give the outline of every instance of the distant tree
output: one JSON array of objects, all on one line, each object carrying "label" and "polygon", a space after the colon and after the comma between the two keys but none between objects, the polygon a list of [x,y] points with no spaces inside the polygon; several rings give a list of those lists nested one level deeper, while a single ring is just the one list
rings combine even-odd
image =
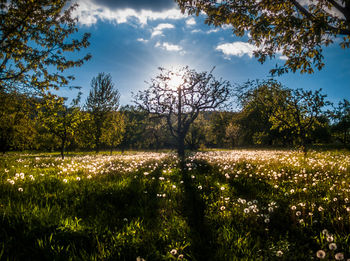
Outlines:
[{"label": "distant tree", "polygon": [[290,90],[285,104],[282,105],[278,103],[270,119],[273,125],[271,129],[278,129],[279,131],[288,130],[291,134],[295,136],[297,142],[305,154],[307,153],[309,144],[312,143],[313,139],[312,134],[316,127],[322,125],[322,122],[318,121],[323,114],[325,107],[330,106],[329,102],[325,100],[326,96],[320,92],[323,90],[310,91],[306,91],[302,89],[297,89],[295,90]]},{"label": "distant tree", "polygon": [[335,122],[333,126],[333,130],[337,138],[338,139],[344,144],[349,144],[350,142],[350,103],[348,100],[344,99],[344,100],[338,103],[338,105],[333,113],[333,118]]},{"label": "distant tree", "polygon": [[238,144],[239,140],[240,132],[242,131],[239,125],[233,121],[231,121],[225,129],[225,141],[227,144],[229,148],[233,148]]},{"label": "distant tree", "polygon": [[274,74],[281,74],[290,71],[294,72],[299,71],[302,73],[313,73],[315,67],[320,70],[324,65],[322,51],[322,47],[331,44],[337,38],[342,48],[349,48],[350,44],[350,2],[346,0],[327,0],[311,1],[291,0],[287,1],[283,0],[270,1],[242,0],[221,1],[205,0],[176,0],[183,11],[198,15],[204,12],[207,16],[206,23],[209,25],[219,26],[230,25],[234,34],[242,37],[247,33],[249,37],[249,42],[255,45],[257,48],[254,53],[261,63],[265,62],[268,57],[272,57],[279,53],[287,58],[283,66],[270,70]]},{"label": "distant tree", "polygon": [[143,124],[145,124],[145,129],[143,135],[145,142],[144,147],[148,149],[154,149],[157,151],[167,143],[166,140],[169,139],[169,134],[167,130],[167,124],[165,119],[161,117],[154,117],[151,115],[146,115],[148,116],[144,119]]},{"label": "distant tree", "polygon": [[65,99],[54,95],[48,95],[43,99],[42,103],[39,108],[39,114],[40,124],[49,132],[53,134],[60,139],[60,150],[62,159],[64,159],[64,154],[67,143],[73,138],[78,128],[78,125],[81,119],[82,115],[78,104],[80,100],[80,93],[77,98],[72,101],[71,107],[67,107],[65,104]]},{"label": "distant tree", "polygon": [[119,146],[123,152],[128,149],[133,149],[142,147],[144,143],[144,137],[145,133],[149,133],[147,130],[147,123],[149,118],[147,114],[143,111],[134,106],[127,105],[122,107],[121,107],[120,111],[123,113],[124,117],[125,128],[125,132],[122,140]]},{"label": "distant tree", "polygon": [[213,75],[212,71],[199,73],[186,66],[179,70],[170,70],[159,67],[160,73],[150,81],[148,89],[144,91],[140,91],[134,96],[135,102],[141,108],[147,112],[161,116],[165,118],[171,134],[177,140],[177,152],[179,157],[183,162],[185,154],[185,138],[191,125],[198,116],[201,111],[213,110],[224,104],[229,99],[230,84],[228,81],[216,80]]},{"label": "distant tree", "polygon": [[32,147],[35,137],[36,133],[34,117],[35,117],[35,101],[23,95],[16,92],[6,92],[0,91],[0,150],[4,153],[10,149],[19,150],[29,149]]},{"label": "distant tree", "polygon": [[110,149],[110,152],[112,156],[113,149],[117,147],[121,142],[123,138],[125,131],[125,125],[124,116],[121,112],[117,112],[113,111],[108,113],[106,121],[104,121],[102,129],[101,140],[101,142],[105,143]]},{"label": "distant tree", "polygon": [[88,46],[88,42],[89,34],[84,34],[80,40],[72,38],[72,34],[77,32],[77,19],[72,18],[72,12],[78,5],[74,5],[68,6],[69,0],[42,0],[38,1],[22,0],[0,0],[0,91],[10,91],[14,89],[18,91],[41,91],[53,87],[57,88],[65,85],[74,77],[64,75],[63,71],[68,68],[82,65],[84,61],[88,61],[91,55],[87,55],[80,59],[73,59],[64,55],[64,53],[77,51]]},{"label": "distant tree", "polygon": [[225,142],[226,128],[228,125],[232,117],[232,112],[224,111],[220,112],[214,112],[211,114],[210,121],[210,135],[209,139],[208,139],[212,146],[221,148],[225,146]]},{"label": "distant tree", "polygon": [[185,138],[185,143],[191,151],[192,150],[196,150],[202,146],[205,145],[206,141],[206,135],[209,131],[209,126],[208,122],[201,113],[198,116],[191,125]]},{"label": "distant tree", "polygon": [[86,106],[87,110],[91,115],[93,125],[91,131],[94,135],[95,147],[96,153],[98,153],[100,148],[101,139],[103,127],[108,118],[109,113],[117,111],[119,104],[119,100],[120,96],[119,91],[115,89],[113,84],[111,74],[99,73],[98,76],[93,78],[91,82],[91,89],[88,97],[86,102]]},{"label": "distant tree", "polygon": [[249,145],[253,144],[272,145],[281,142],[286,143],[291,134],[280,130],[272,129],[272,125],[270,118],[277,104],[284,104],[288,91],[278,82],[274,80],[268,80],[266,81],[249,81],[242,85],[236,87],[235,94],[238,99],[238,103],[242,109],[235,119],[235,123],[239,125],[242,130],[240,138],[243,144]]},{"label": "distant tree", "polygon": [[271,124],[270,130],[275,130],[294,139],[292,140],[297,143],[306,155],[308,147],[313,140],[313,133],[317,127],[322,125],[322,121],[320,120],[325,113],[325,107],[331,104],[325,100],[326,95],[322,94],[321,90],[311,91],[307,91],[300,89],[289,89],[284,87],[279,83],[273,80],[253,83],[254,88],[252,90],[249,95],[254,95],[255,102],[262,104],[263,112],[266,116]]}]

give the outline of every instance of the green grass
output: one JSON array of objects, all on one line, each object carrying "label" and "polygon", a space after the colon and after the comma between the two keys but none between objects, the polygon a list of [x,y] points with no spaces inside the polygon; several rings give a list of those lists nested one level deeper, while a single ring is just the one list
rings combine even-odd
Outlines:
[{"label": "green grass", "polygon": [[[306,160],[301,153],[290,151],[270,151],[238,150],[234,151],[214,151],[195,153],[188,158],[185,170],[180,170],[175,156],[169,153],[135,152],[131,153],[108,155],[76,154],[61,160],[57,154],[11,154],[0,157],[0,260],[138,260],[195,260],[318,260],[317,254],[325,254],[325,260],[333,260],[344,255],[345,260],[350,258],[350,153],[342,151],[311,152]],[[331,250],[335,243],[337,249]]]}]

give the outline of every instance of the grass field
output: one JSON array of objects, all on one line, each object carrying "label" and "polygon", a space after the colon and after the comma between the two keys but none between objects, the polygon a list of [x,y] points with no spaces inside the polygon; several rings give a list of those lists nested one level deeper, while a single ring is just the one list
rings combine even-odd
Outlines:
[{"label": "grass field", "polygon": [[189,156],[184,170],[179,169],[176,157],[170,153],[128,153],[121,155],[77,155],[61,160],[58,155],[32,154],[11,154],[0,157],[0,260],[221,260],[350,260],[350,153],[343,151],[313,152],[305,159],[301,153],[290,151],[270,151],[238,150],[226,151],[199,152]]}]

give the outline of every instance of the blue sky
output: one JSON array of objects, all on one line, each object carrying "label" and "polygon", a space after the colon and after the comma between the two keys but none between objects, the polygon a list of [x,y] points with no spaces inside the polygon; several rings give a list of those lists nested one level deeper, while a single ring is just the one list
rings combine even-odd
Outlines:
[{"label": "blue sky", "polygon": [[[182,14],[172,0],[78,0],[79,6],[74,15],[79,16],[79,33],[91,32],[90,47],[82,52],[92,53],[92,59],[81,67],[67,71],[77,78],[70,84],[82,87],[82,101],[84,103],[89,92],[91,79],[100,72],[110,73],[117,88],[121,94],[121,105],[131,104],[131,93],[144,89],[148,86],[145,82],[156,76],[159,66],[169,68],[187,65],[198,71],[209,71],[215,66],[214,75],[235,84],[243,83],[248,80],[269,78],[269,70],[279,63],[284,63],[283,57],[277,53],[276,58],[261,65],[252,55],[253,47],[247,43],[247,38],[236,38],[229,27],[221,28],[210,27],[204,24],[205,16],[188,16]],[[330,101],[337,102],[343,98],[350,99],[350,49],[344,50],[335,44],[324,49],[325,61],[326,65],[323,70],[310,74],[291,73],[275,78],[286,86],[292,88],[317,89],[322,88]],[[76,92],[61,89],[60,94],[72,98]]]}]

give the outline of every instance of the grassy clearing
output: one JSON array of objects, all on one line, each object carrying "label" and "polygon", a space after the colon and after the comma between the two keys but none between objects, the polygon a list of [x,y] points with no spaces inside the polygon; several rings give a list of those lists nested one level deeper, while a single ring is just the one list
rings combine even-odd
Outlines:
[{"label": "grassy clearing", "polygon": [[306,160],[298,152],[286,151],[267,151],[242,150],[238,151],[214,151],[197,153],[189,157],[184,171],[179,170],[176,157],[168,153],[133,153],[113,156],[75,155],[62,160],[54,155],[12,155],[0,157],[0,256],[2,260],[122,260],[212,260],[309,260],[323,257],[327,260],[350,258],[350,154],[346,152],[312,152]]}]

